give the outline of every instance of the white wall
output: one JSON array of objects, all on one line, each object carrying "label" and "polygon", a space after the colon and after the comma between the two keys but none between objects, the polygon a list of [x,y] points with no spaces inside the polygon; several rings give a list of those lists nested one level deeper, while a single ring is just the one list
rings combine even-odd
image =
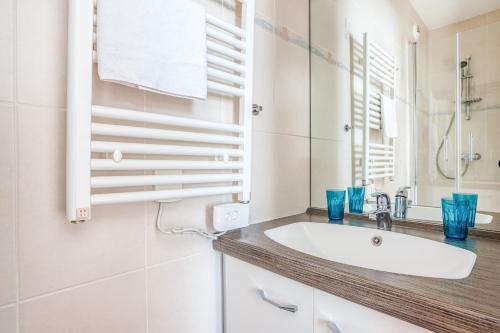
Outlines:
[{"label": "white wall", "polygon": [[[75,225],[65,222],[65,119],[67,20],[67,0],[5,0],[0,2],[0,150],[2,158],[0,165],[0,329],[1,333],[62,332],[162,332],[203,333],[220,332],[219,275],[218,256],[211,248],[211,243],[195,236],[173,237],[159,234],[155,229],[156,203],[144,203],[95,207],[91,222]],[[252,222],[305,212],[309,202],[309,160],[308,5],[308,0],[257,0],[257,18],[255,54],[255,102],[264,105],[265,111],[255,118],[252,195]],[[233,116],[233,101],[213,95],[205,102],[195,102],[157,95],[95,80],[94,103],[229,122]],[[168,205],[163,218],[163,224],[205,227],[211,223],[211,205],[232,201],[231,195],[186,200]],[[219,0],[200,0],[213,15],[234,20],[234,12]]]}]

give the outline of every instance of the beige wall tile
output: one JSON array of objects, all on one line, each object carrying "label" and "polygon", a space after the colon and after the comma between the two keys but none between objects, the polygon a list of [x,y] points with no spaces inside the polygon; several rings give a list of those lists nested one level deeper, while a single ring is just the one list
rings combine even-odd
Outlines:
[{"label": "beige wall tile", "polygon": [[218,254],[213,251],[208,251],[202,254],[185,259],[168,263],[148,270],[148,294],[149,300],[148,309],[149,333],[175,332],[190,333],[212,333],[219,332],[218,328],[219,291],[218,263],[220,259]]},{"label": "beige wall tile", "polygon": [[259,14],[264,16],[268,18],[274,19],[276,14],[275,4],[275,0],[257,0],[255,1],[256,5],[256,12]]},{"label": "beige wall tile", "polygon": [[272,116],[272,125],[270,131],[275,133],[305,136],[309,136],[309,54],[307,50],[279,38],[277,41],[275,91],[275,103]]},{"label": "beige wall tile", "polygon": [[31,0],[17,0],[17,57],[18,80],[17,84],[18,90],[18,102],[49,106],[65,106],[66,86],[67,20],[67,0],[49,0],[45,1]]},{"label": "beige wall tile", "polygon": [[497,9],[497,10],[490,12],[486,14],[487,18],[486,21],[490,23],[498,23],[500,20],[500,9]]},{"label": "beige wall tile", "polygon": [[[166,235],[158,232],[156,225],[156,221],[158,210],[158,203],[148,203],[147,232],[147,265],[154,265],[207,251],[211,249],[211,242],[197,235]],[[205,198],[193,198],[170,203],[164,203],[163,211],[161,221],[162,228],[166,230],[176,227],[193,227],[203,229],[210,229],[212,226],[212,208],[214,205],[233,202],[233,197],[230,195],[224,195]]]},{"label": "beige wall tile", "polygon": [[311,8],[311,17],[314,18],[311,22],[311,42],[314,46],[318,46],[331,53],[333,58],[346,64],[349,64],[349,52],[344,52],[350,47],[349,28],[346,24],[346,14],[350,5],[347,1],[337,1],[323,0],[321,1],[313,1]]},{"label": "beige wall tile", "polygon": [[451,181],[449,185],[440,185],[434,184],[430,187],[426,186],[419,186],[418,190],[419,190],[418,194],[419,198],[418,205],[429,206],[440,206],[441,198],[445,197],[449,197],[451,193],[455,190],[455,187]]},{"label": "beige wall tile", "polygon": [[13,107],[0,104],[0,156],[2,156],[2,161],[0,165],[0,264],[0,306],[14,302],[17,296],[16,289],[16,282],[17,278],[16,267],[16,209],[17,187],[17,177],[16,168],[17,164],[15,116]]},{"label": "beige wall tile", "polygon": [[11,306],[0,309],[0,331],[3,333],[17,333],[17,325],[16,306],[14,305],[12,306]]},{"label": "beige wall tile", "polygon": [[251,221],[255,223],[305,212],[309,205],[309,138],[284,135],[279,135],[261,132],[254,132],[253,141]]},{"label": "beige wall tile", "polygon": [[311,65],[311,70],[313,74],[311,77],[311,136],[314,138],[319,138],[345,141],[351,134],[344,131],[344,124],[351,124],[351,100],[350,73],[319,57],[313,55]]},{"label": "beige wall tile", "polygon": [[[500,109],[498,108],[486,111],[486,117],[485,121],[486,127],[486,136],[484,139],[486,142],[486,148],[489,150],[500,150],[500,146],[498,144],[500,141],[500,126],[499,128],[500,120]],[[498,173],[498,168],[497,171]]]},{"label": "beige wall tile", "polygon": [[309,1],[305,0],[276,0],[276,11],[277,21],[280,25],[284,26],[293,31],[304,37],[308,37],[309,24],[308,20],[309,12]]},{"label": "beige wall tile", "polygon": [[[479,197],[478,202],[478,210],[482,211],[491,212],[500,212],[500,207],[498,204],[499,200],[498,189],[498,183],[481,184],[476,181],[468,182],[464,181],[462,191],[468,193],[477,193]],[[496,151],[497,156],[500,151]]]},{"label": "beige wall tile", "polygon": [[5,0],[0,2],[0,48],[3,52],[0,52],[0,101],[13,101],[14,91],[14,63],[13,59],[14,55],[14,5],[15,1],[11,0]]},{"label": "beige wall tile", "polygon": [[351,168],[346,166],[351,164],[349,148],[345,142],[312,138],[311,143],[311,167],[313,171],[311,174],[311,207],[326,208],[326,197],[325,190],[332,188],[346,188],[351,185]]},{"label": "beige wall tile", "polygon": [[[492,23],[487,26],[487,38],[488,46],[491,47],[500,47],[500,38],[497,36],[500,36],[500,21],[497,22],[493,23]],[[500,14],[500,11],[497,12]]]},{"label": "beige wall tile", "polygon": [[107,333],[111,332],[130,333],[137,333],[146,332],[146,304],[145,281],[145,270],[94,283],[21,303],[20,308],[20,333],[36,333],[40,332],[63,333],[71,332],[76,333]]},{"label": "beige wall tile", "polygon": [[[492,47],[488,49],[487,50],[487,61],[485,62],[488,66],[484,66],[488,69],[488,78],[487,82],[497,84],[498,86],[500,79],[499,81],[500,73],[500,47]],[[500,35],[498,37],[500,40]]]},{"label": "beige wall tile", "polygon": [[19,113],[19,166],[19,240],[20,294],[22,298],[33,296],[90,281],[126,271],[143,267],[145,254],[145,204],[111,205],[95,207],[92,212],[92,221],[84,224],[69,224],[65,218],[65,152],[65,112],[42,108],[19,106]]},{"label": "beige wall tile", "polygon": [[258,116],[253,118],[253,125],[255,130],[265,131],[271,129],[273,124],[274,115],[276,111],[274,102],[275,92],[276,56],[276,37],[274,33],[261,28],[257,26],[255,34],[254,67],[254,90],[253,101],[257,104],[263,106],[264,110]]}]

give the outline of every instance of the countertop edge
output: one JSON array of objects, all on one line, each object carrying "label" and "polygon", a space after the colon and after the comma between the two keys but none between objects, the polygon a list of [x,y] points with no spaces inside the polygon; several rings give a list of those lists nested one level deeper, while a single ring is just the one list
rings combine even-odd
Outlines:
[{"label": "countertop edge", "polygon": [[399,288],[394,287],[363,277],[350,273],[318,267],[317,265],[309,265],[304,261],[294,257],[272,252],[258,246],[232,239],[228,237],[222,237],[213,242],[214,249],[228,255],[307,285],[392,316],[438,333],[500,332],[500,319],[482,313],[424,296]]}]

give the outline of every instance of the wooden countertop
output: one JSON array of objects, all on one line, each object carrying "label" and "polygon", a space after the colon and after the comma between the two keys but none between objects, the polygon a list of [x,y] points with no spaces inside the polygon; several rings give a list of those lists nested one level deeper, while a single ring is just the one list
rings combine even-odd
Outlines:
[{"label": "wooden countertop", "polygon": [[[458,280],[418,277],[378,271],[337,263],[302,253],[278,244],[263,234],[265,230],[296,222],[307,222],[328,223],[328,219],[320,214],[306,213],[253,225],[242,229],[230,232],[214,241],[214,248],[221,252],[316,288],[439,333],[491,332],[500,333],[500,241],[478,236],[471,236],[465,241],[451,241],[445,240],[442,232],[425,224],[407,222],[394,225],[392,231],[448,243],[473,251],[478,255],[473,271],[468,278]],[[376,228],[375,224],[364,217],[346,216],[343,223],[347,225]]]}]

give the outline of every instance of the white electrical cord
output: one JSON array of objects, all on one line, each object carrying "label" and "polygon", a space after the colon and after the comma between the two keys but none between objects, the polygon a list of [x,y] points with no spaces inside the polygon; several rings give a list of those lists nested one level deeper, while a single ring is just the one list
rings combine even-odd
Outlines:
[{"label": "white electrical cord", "polygon": [[166,203],[160,201],[156,220],[156,224],[157,228],[161,233],[170,235],[177,234],[196,234],[210,240],[216,240],[220,236],[221,236],[227,232],[221,232],[213,233],[203,230],[195,228],[181,228],[179,227],[166,230],[161,226],[161,219],[163,212],[163,204]]}]

